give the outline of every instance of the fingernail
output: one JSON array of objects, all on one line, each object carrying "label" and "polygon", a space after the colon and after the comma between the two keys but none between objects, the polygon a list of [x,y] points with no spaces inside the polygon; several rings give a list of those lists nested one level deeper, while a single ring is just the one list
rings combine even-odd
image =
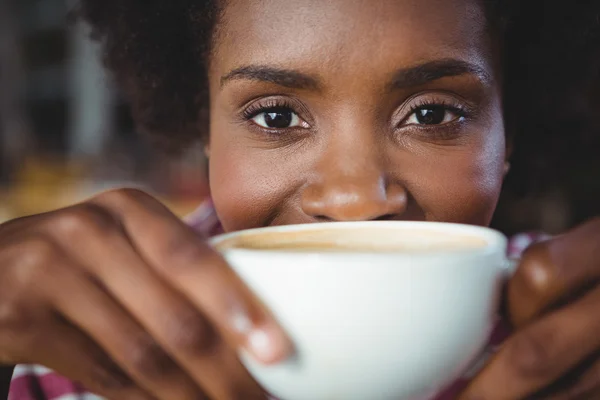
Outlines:
[{"label": "fingernail", "polygon": [[238,334],[243,335],[247,335],[251,330],[253,325],[251,320],[247,313],[238,308],[232,315],[231,323],[233,328]]},{"label": "fingernail", "polygon": [[267,332],[261,329],[255,329],[248,334],[247,345],[249,350],[253,353],[255,357],[261,361],[266,362],[271,362],[278,357],[278,350],[275,345],[274,341]]},{"label": "fingernail", "polygon": [[260,327],[255,328],[248,333],[247,338],[247,347],[257,360],[266,364],[271,364],[283,361],[289,357],[291,353],[291,347],[280,331],[271,325],[267,324]]},{"label": "fingernail", "polygon": [[535,266],[529,270],[529,278],[536,288],[544,288],[548,286],[550,279],[550,275],[547,268],[539,266]]},{"label": "fingernail", "polygon": [[291,355],[291,346],[284,336],[283,332],[271,323],[267,322],[257,326],[246,313],[238,308],[232,317],[232,327],[240,336],[245,337],[245,348],[260,362],[267,364],[277,363],[284,360]]}]

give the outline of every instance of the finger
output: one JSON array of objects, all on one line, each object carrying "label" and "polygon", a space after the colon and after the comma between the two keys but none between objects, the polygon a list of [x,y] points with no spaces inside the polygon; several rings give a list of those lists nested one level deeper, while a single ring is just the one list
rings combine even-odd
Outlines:
[{"label": "finger", "polygon": [[[106,229],[101,233],[88,232],[87,236],[102,236],[102,240],[90,240],[85,248],[69,243],[64,243],[89,273],[97,278],[108,292],[131,314],[156,341],[204,390],[214,398],[233,398],[242,394],[247,398],[264,398],[263,392],[241,364],[233,350],[222,341],[219,333],[215,331],[208,320],[184,297],[163,281],[140,257],[120,231]],[[87,230],[95,229],[88,224]]]},{"label": "finger", "polygon": [[71,325],[63,321],[55,320],[48,330],[48,335],[31,344],[29,357],[36,360],[40,365],[44,365],[60,374],[80,383],[88,390],[104,397],[117,400],[154,400],[153,396],[149,393],[135,384],[133,380],[121,369],[87,336]]},{"label": "finger", "polygon": [[471,384],[460,399],[484,399],[489,400],[522,398],[532,394],[553,383],[600,348],[600,315],[597,311],[600,306],[600,289],[596,289],[575,303],[555,312],[523,329],[505,343],[499,352]]},{"label": "finger", "polygon": [[514,325],[518,327],[523,326],[551,308],[555,306],[580,295],[599,281],[600,277],[600,243],[598,239],[600,235],[600,219],[596,219],[568,233],[547,241],[532,246],[525,252],[518,268],[508,285],[507,300],[509,316]]},{"label": "finger", "polygon": [[116,213],[129,235],[138,252],[161,277],[170,283],[204,313],[226,338],[244,347],[257,359],[265,363],[275,363],[285,358],[292,352],[292,347],[285,333],[279,326],[269,312],[230,268],[221,255],[211,248],[192,230],[161,204],[149,196],[139,191],[116,191],[100,197],[95,201]]},{"label": "finger", "polygon": [[555,383],[530,397],[531,400],[543,399],[544,400],[576,400],[581,399],[583,400],[600,398],[600,358],[597,352],[572,370],[565,376]]},{"label": "finger", "polygon": [[74,267],[65,267],[53,278],[49,276],[48,289],[44,293],[60,314],[95,341],[139,386],[160,399],[197,399],[203,394],[190,377],[185,374],[150,336],[135,322],[133,318],[99,287]]},{"label": "finger", "polygon": [[594,389],[589,391],[583,392],[579,394],[577,393],[564,395],[560,397],[546,397],[538,398],[536,397],[531,400],[539,400],[537,399],[544,400],[585,400],[600,399],[600,388],[596,387]]}]

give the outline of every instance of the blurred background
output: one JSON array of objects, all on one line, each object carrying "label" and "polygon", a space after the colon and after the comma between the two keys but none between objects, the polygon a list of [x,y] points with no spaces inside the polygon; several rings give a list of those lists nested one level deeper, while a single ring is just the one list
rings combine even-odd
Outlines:
[{"label": "blurred background", "polygon": [[[0,221],[62,207],[86,198],[101,190],[121,186],[136,186],[144,188],[156,195],[180,215],[187,213],[209,193],[206,178],[206,162],[199,147],[190,148],[180,157],[167,156],[149,145],[137,134],[126,102],[105,73],[100,62],[96,45],[87,39],[86,27],[68,23],[67,14],[73,3],[69,0],[0,0]],[[526,129],[537,130],[538,134],[515,140],[515,157],[511,174],[493,225],[507,233],[525,230],[542,230],[552,233],[560,232],[600,212],[600,130],[597,123],[573,128],[574,113],[558,121],[537,122]],[[536,176],[531,170],[531,159],[542,173]],[[585,130],[585,141],[571,129]],[[555,158],[542,157],[551,146]],[[568,134],[572,139],[565,145],[564,139]],[[552,73],[551,67],[539,69]],[[550,66],[552,62],[538,61]]]},{"label": "blurred background", "polygon": [[100,62],[99,49],[89,40],[86,28],[68,21],[67,15],[74,3],[68,0],[0,0],[0,216],[1,220],[46,211],[73,203],[107,188],[133,185],[145,188],[165,201],[180,214],[188,212],[207,195],[205,161],[201,151],[195,148],[174,159],[149,146],[135,131],[127,104],[104,71]]}]

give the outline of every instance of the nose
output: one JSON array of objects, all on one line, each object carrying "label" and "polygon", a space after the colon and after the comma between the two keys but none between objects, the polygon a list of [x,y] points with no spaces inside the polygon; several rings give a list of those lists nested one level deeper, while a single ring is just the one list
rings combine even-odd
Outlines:
[{"label": "nose", "polygon": [[343,221],[351,221],[397,219],[407,209],[407,192],[402,186],[387,179],[379,169],[367,168],[354,169],[354,173],[345,172],[341,170],[329,170],[326,174],[322,174],[314,181],[307,185],[302,194],[301,202],[304,213],[319,220]]}]

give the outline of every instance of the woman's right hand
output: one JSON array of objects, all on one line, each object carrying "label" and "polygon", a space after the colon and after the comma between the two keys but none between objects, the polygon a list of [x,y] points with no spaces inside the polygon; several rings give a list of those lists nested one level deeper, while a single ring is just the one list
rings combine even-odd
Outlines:
[{"label": "woman's right hand", "polygon": [[242,347],[260,361],[268,364],[282,360],[290,353],[290,343],[268,312],[231,270],[220,255],[192,230],[152,197],[137,190],[117,190],[100,195],[84,203],[53,212],[12,221],[0,226],[0,364],[11,365],[22,363],[41,364],[83,384],[90,390],[110,399],[214,399],[218,400],[265,398],[264,393],[239,362],[235,349]]}]

